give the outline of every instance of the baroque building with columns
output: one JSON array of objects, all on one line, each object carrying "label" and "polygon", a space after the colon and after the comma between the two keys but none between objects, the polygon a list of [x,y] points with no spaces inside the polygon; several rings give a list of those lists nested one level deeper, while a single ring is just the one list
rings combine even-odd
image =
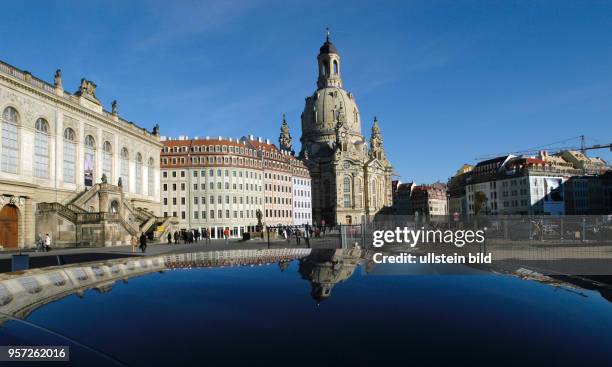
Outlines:
[{"label": "baroque building with columns", "polygon": [[162,146],[157,125],[151,132],[119,117],[116,100],[112,102],[111,111],[106,111],[96,96],[96,84],[84,78],[75,93],[65,92],[60,69],[56,72],[53,85],[13,66],[0,61],[0,249],[7,249],[34,247],[39,234],[49,233],[52,239],[52,247],[75,246],[108,246],[128,243],[131,236],[156,231],[161,224],[159,198],[159,152]]},{"label": "baroque building with columns", "polygon": [[301,116],[302,124],[301,148],[300,156],[309,170],[312,180],[312,201],[313,221],[320,224],[322,220],[327,224],[356,224],[371,219],[383,209],[392,206],[392,190],[391,179],[393,168],[386,155],[378,121],[374,116],[369,145],[361,131],[361,118],[354,95],[344,89],[341,77],[341,59],[336,47],[330,40],[328,32],[326,40],[320,49],[318,57],[318,72],[317,89],[312,96],[306,98],[305,107]]}]

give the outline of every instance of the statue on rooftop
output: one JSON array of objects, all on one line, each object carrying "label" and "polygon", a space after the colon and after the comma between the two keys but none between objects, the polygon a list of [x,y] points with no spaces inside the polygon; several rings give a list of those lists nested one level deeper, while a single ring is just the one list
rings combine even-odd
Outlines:
[{"label": "statue on rooftop", "polygon": [[54,76],[54,81],[55,87],[62,87],[62,74],[61,69],[57,69]]}]

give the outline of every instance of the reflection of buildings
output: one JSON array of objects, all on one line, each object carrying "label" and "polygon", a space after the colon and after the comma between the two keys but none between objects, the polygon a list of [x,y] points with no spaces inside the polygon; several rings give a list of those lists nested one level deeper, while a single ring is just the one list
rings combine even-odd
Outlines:
[{"label": "reflection of buildings", "polygon": [[[36,232],[51,233],[54,247],[65,244],[108,245],[123,242],[146,224],[148,229],[156,224],[155,215],[159,215],[159,152],[161,148],[157,126],[150,132],[120,117],[115,102],[110,112],[106,110],[96,96],[96,84],[83,78],[76,93],[65,92],[60,71],[56,72],[54,84],[48,83],[27,72],[0,62],[0,245],[6,248],[34,246]],[[95,184],[102,181],[103,175],[109,184],[101,188]],[[121,178],[123,188],[115,186]]]},{"label": "reflection of buildings", "polygon": [[[0,315],[8,315],[20,318],[25,318],[34,310],[44,305],[72,294],[76,294],[82,297],[87,289],[95,289],[103,293],[109,292],[115,282],[144,274],[178,268],[239,266],[248,266],[288,262],[308,256],[311,249],[267,249],[265,250],[239,250],[176,254],[161,256],[107,260],[97,263],[91,263],[29,270],[24,272],[0,274]],[[0,323],[5,321],[6,317],[0,317]]]},{"label": "reflection of buildings", "polygon": [[318,303],[330,297],[331,291],[335,284],[340,283],[351,277],[361,259],[362,250],[357,247],[352,249],[342,249],[314,250],[306,257],[300,260],[299,268],[299,272],[303,278],[311,282],[311,297]]}]

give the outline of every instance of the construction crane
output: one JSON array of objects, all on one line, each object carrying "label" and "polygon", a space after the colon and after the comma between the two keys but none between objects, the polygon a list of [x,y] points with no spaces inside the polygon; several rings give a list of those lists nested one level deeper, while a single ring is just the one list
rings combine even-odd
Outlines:
[{"label": "construction crane", "polygon": [[[612,150],[612,143],[608,144],[595,144],[587,146],[586,143],[586,137],[582,135],[574,137],[541,146],[535,147],[520,151],[499,153],[476,157],[476,160],[479,161],[507,155],[534,155],[538,153],[542,150],[555,149],[557,152],[562,151],[572,150],[579,151],[586,155],[586,152],[590,150],[607,149]],[[558,144],[563,144],[576,139],[580,139],[580,146],[555,146]]]}]

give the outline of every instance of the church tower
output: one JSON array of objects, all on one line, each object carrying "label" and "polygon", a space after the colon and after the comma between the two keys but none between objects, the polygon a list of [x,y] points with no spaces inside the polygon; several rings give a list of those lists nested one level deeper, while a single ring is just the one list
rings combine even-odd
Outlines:
[{"label": "church tower", "polygon": [[[361,130],[361,118],[354,95],[343,88],[339,51],[332,42],[328,31],[324,42],[317,57],[318,72],[317,89],[312,95],[306,98],[305,107],[301,117],[302,123],[301,150],[300,155],[310,172],[312,179],[313,223],[321,224],[321,220],[328,224],[356,224],[372,218],[384,208],[392,206],[391,187],[391,176],[392,168],[385,155],[378,120],[373,121],[370,149]],[[281,137],[288,136],[288,126],[286,134],[281,126]],[[281,146],[288,140],[284,138],[282,143],[279,139]]]},{"label": "church tower", "polygon": [[327,87],[337,87],[342,88],[342,81],[340,75],[340,57],[336,48],[330,40],[329,29],[326,36],[326,41],[320,49],[320,52],[317,58],[319,67],[319,76],[317,81],[317,85],[319,89]]},{"label": "church tower", "polygon": [[293,154],[294,153],[292,149],[292,139],[289,131],[289,127],[285,117],[285,114],[282,115],[282,120],[279,138],[279,146],[281,150],[289,151]]}]

